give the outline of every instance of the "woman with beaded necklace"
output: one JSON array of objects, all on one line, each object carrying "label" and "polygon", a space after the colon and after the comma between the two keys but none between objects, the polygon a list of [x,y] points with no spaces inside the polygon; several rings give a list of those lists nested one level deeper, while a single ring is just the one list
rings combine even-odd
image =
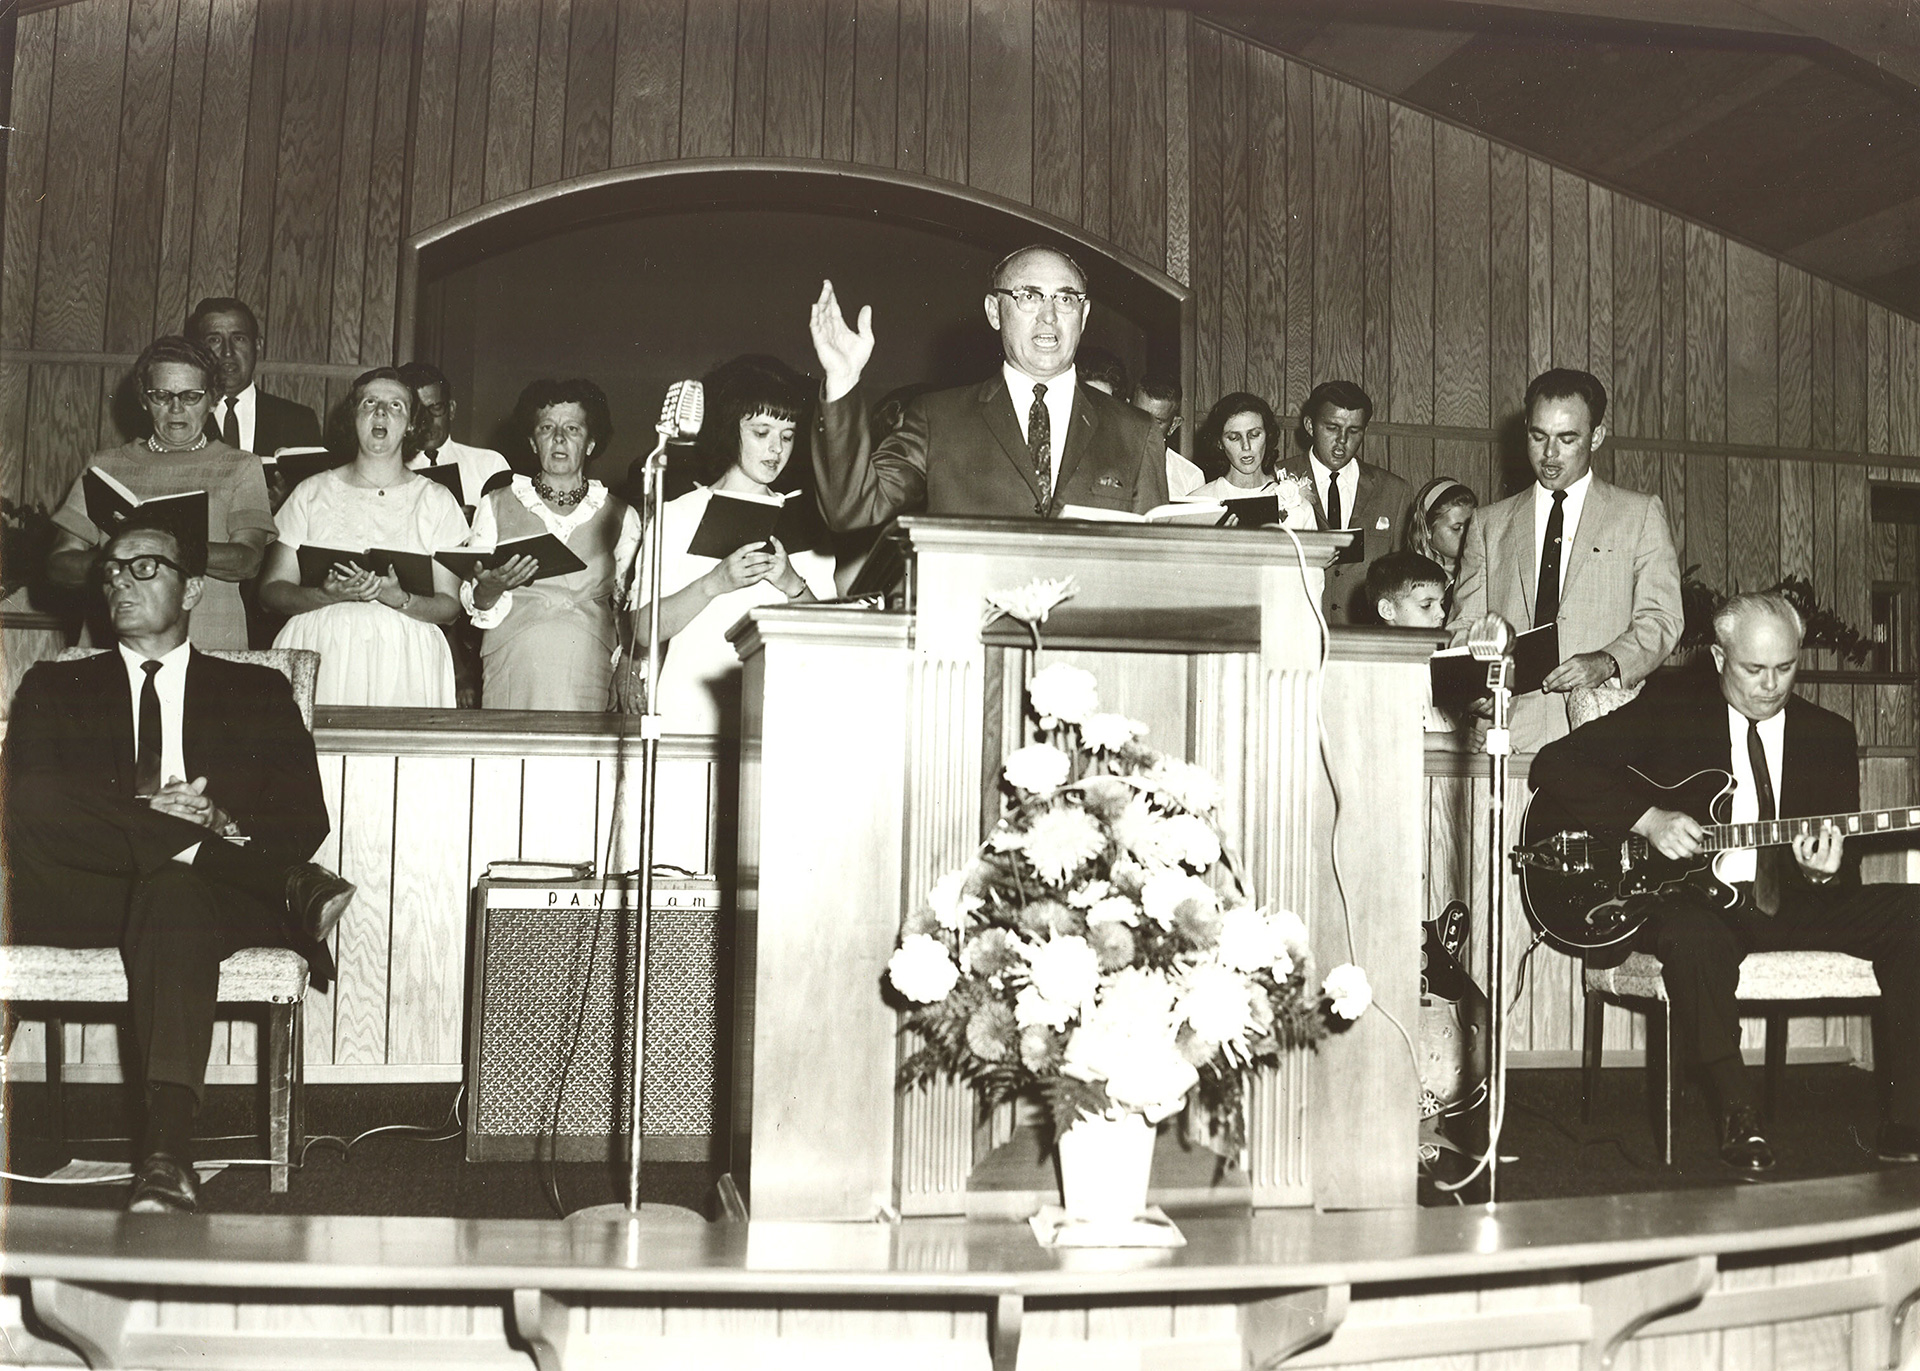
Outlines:
[{"label": "woman with beaded necklace", "polygon": [[280,541],[270,548],[258,591],[262,606],[290,618],[275,640],[276,648],[311,648],[321,653],[316,704],[455,707],[452,655],[440,627],[459,615],[458,580],[443,565],[433,563],[434,592],[426,596],[402,588],[393,572],[382,576],[349,564],[335,564],[320,586],[302,585],[297,550],[307,544],[355,552],[372,548],[429,554],[461,545],[469,531],[457,500],[442,485],[407,469],[425,423],[416,392],[392,367],[381,367],[356,377],[345,405],[358,449],[352,462],[315,475],[297,485],[278,513]]},{"label": "woman with beaded necklace", "polygon": [[[260,461],[211,437],[205,427],[216,396],[212,380],[221,374],[216,361],[198,345],[180,336],[164,336],[151,343],[136,363],[133,376],[152,435],[96,454],[90,461],[144,499],[205,489],[208,497],[208,566],[204,592],[189,620],[189,640],[202,649],[246,649],[247,623],[238,583],[255,575],[275,529]],[[88,518],[82,482],[77,478],[52,520],[60,531],[49,556],[48,573],[54,583],[77,588],[87,583],[96,556],[109,537]]]},{"label": "woman with beaded necklace", "polygon": [[602,389],[590,380],[576,379],[534,381],[522,394],[517,410],[540,468],[535,476],[515,475],[508,487],[490,492],[476,508],[471,546],[492,548],[500,542],[551,533],[587,564],[582,570],[535,581],[534,559],[519,556],[461,586],[460,597],[476,626],[486,631],[481,646],[483,708],[600,711],[608,709],[613,660],[618,644],[614,605],[628,593],[641,524],[636,512],[583,472],[589,457],[612,437],[609,407]]}]

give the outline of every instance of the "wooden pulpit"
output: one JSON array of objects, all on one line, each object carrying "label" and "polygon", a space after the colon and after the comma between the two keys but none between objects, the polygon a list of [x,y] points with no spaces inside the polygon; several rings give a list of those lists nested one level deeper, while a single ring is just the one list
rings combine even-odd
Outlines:
[{"label": "wooden pulpit", "polygon": [[[1223,783],[1222,823],[1263,904],[1294,909],[1309,922],[1318,970],[1354,960],[1367,970],[1379,1005],[1409,1027],[1416,1021],[1423,861],[1422,725],[1429,637],[1386,630],[1337,630],[1330,644],[1316,613],[1325,568],[1350,535],[1274,531],[920,517],[902,518],[912,604],[905,613],[777,607],[753,611],[731,634],[744,663],[731,1170],[754,1218],[867,1220],[881,1214],[964,1213],[979,1144],[977,1103],[961,1083],[897,1092],[893,1076],[903,1034],[880,989],[904,909],[972,854],[996,813],[999,759],[1024,741],[1020,688],[1027,666],[1024,628],[982,630],[986,593],[1070,575],[1078,590],[1042,628],[1045,660],[1082,664],[1099,678],[1103,706],[1149,724],[1148,744],[1206,767]],[[1393,1025],[1376,1013],[1313,1052],[1295,1053],[1250,1090],[1247,1198],[1256,1206],[1388,1207],[1414,1203],[1418,1089],[1411,1054]]]}]

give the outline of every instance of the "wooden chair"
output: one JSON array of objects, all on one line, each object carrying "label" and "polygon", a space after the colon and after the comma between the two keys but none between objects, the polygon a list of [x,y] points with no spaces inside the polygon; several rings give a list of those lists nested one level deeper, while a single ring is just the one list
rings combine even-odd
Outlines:
[{"label": "wooden chair", "polygon": [[[310,970],[301,954],[279,946],[242,949],[221,962],[218,1004],[249,1009],[263,1020],[263,1075],[268,1097],[266,1137],[273,1193],[286,1193],[293,1145],[304,1131],[303,1011]],[[110,1017],[100,1007],[125,1005],[128,991],[118,949],[72,949],[42,946],[0,946],[0,1003],[5,1005],[5,1023],[0,1028],[0,1054],[10,1043],[15,1022],[28,1019],[46,1024],[46,1074],[56,1140],[63,1143],[66,1135],[63,1082],[65,1022]],[[288,678],[304,724],[311,730],[319,654],[308,650],[210,651],[211,656],[274,667]],[[98,649],[68,648],[56,660],[69,661],[93,655]]]},{"label": "wooden chair", "polygon": [[[1871,962],[1845,954],[1821,951],[1752,952],[1741,963],[1737,1002],[1762,1006],[1766,1024],[1762,1108],[1763,1118],[1773,1120],[1786,1055],[1788,1018],[1840,1002],[1877,1001],[1881,995]],[[1580,1118],[1588,1122],[1600,1065],[1605,1003],[1611,1001],[1649,1014],[1646,1055],[1649,1098],[1663,1163],[1672,1165],[1673,1147],[1674,1052],[1671,1017],[1659,959],[1648,953],[1634,953],[1614,968],[1586,967],[1583,974],[1585,992]]]}]

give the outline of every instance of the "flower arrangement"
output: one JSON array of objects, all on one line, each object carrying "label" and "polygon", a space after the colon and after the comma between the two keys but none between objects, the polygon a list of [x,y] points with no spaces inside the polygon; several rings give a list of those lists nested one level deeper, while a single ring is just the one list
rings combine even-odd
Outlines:
[{"label": "flower arrangement", "polygon": [[901,1084],[920,1084],[946,1072],[971,1082],[990,1104],[1033,1091],[1043,1097],[1058,1132],[1083,1115],[1116,1117],[1135,1110],[1154,1123],[1174,1113],[1197,1090],[1233,1148],[1242,1138],[1241,1084],[1247,1072],[1360,1017],[1372,998],[1362,969],[1343,964],[1316,984],[1302,921],[1292,912],[1255,907],[1216,826],[1219,786],[1207,771],[1143,746],[1144,725],[1102,710],[1092,675],[1064,663],[1041,670],[1029,681],[1028,704],[1042,737],[1007,756],[1002,773],[1010,799],[1004,814],[967,865],[945,875],[907,917],[887,974],[923,1044],[900,1067]]},{"label": "flower arrangement", "polygon": [[1273,475],[1279,507],[1283,516],[1281,522],[1290,528],[1311,529],[1317,527],[1317,518],[1314,512],[1311,489],[1306,479],[1279,472]]}]

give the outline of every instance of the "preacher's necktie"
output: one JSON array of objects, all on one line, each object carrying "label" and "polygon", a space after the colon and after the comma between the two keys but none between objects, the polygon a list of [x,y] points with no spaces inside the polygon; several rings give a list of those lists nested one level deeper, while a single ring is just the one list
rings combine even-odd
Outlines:
[{"label": "preacher's necktie", "polygon": [[1565,490],[1552,491],[1552,507],[1547,520],[1541,558],[1533,623],[1534,627],[1543,627],[1557,619],[1560,599]]},{"label": "preacher's necktie", "polygon": [[241,445],[237,417],[237,403],[229,399],[225,404],[225,412],[222,424],[221,439],[229,446],[239,450]]},{"label": "preacher's necktie", "polygon": [[162,762],[161,712],[155,679],[162,663],[150,659],[140,663],[145,676],[140,695],[138,717],[139,721],[135,767],[135,795],[141,797],[151,796],[160,789]]},{"label": "preacher's necktie", "polygon": [[[1756,907],[1769,916],[1778,913],[1783,874],[1781,860],[1786,851],[1776,844],[1757,847],[1754,898]],[[1773,822],[1778,816],[1777,804],[1765,751],[1756,721],[1750,719],[1747,740],[1749,762],[1754,778],[1759,822]]]},{"label": "preacher's necktie", "polygon": [[1330,474],[1326,507],[1328,530],[1342,530],[1346,525],[1338,472]]},{"label": "preacher's necktie", "polygon": [[1034,396],[1028,418],[1028,438],[1037,491],[1036,512],[1044,517],[1050,513],[1052,502],[1052,457],[1049,413],[1044,400],[1047,388],[1045,383],[1035,383]]}]

